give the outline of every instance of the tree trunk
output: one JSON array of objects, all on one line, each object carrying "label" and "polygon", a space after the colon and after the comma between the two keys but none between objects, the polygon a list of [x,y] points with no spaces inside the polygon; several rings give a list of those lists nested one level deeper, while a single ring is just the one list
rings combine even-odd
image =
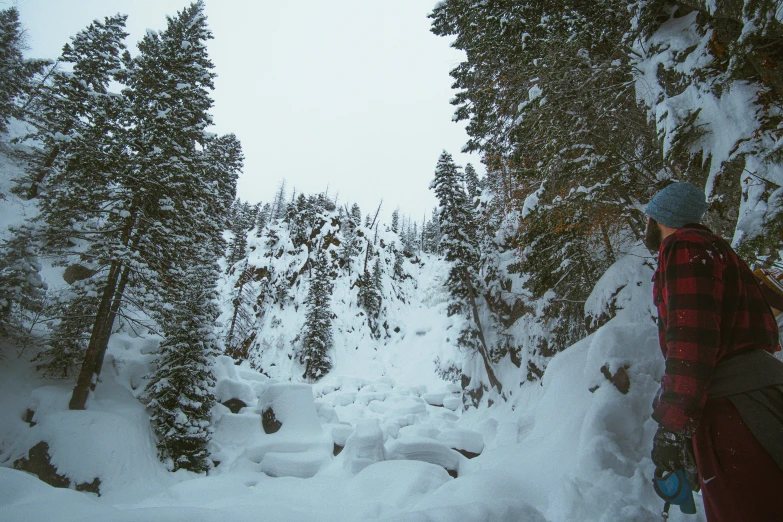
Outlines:
[{"label": "tree trunk", "polygon": [[613,249],[611,243],[610,238],[608,232],[604,223],[600,223],[600,228],[605,246],[610,257],[611,262],[613,263],[617,260]]},{"label": "tree trunk", "polygon": [[[60,145],[56,144],[51,150],[44,163],[36,172],[27,193],[27,200],[35,199],[38,195],[38,190],[40,185],[46,176],[48,170],[50,169],[60,152]],[[68,122],[60,133],[64,135],[69,133],[73,126],[72,122]]]},{"label": "tree trunk", "polygon": [[490,385],[495,387],[500,395],[502,392],[502,385],[496,377],[489,358],[488,350],[479,315],[473,286],[463,272],[462,279],[468,289],[473,315],[474,321],[478,329],[479,337],[481,344],[479,351],[482,357],[487,374],[489,379]]},{"label": "tree trunk", "polygon": [[38,195],[39,186],[43,181],[48,170],[53,164],[60,151],[59,145],[55,145],[50,152],[44,163],[35,173],[35,175],[32,180],[26,196],[28,200],[35,199]]},{"label": "tree trunk", "polygon": [[241,298],[244,286],[249,279],[245,276],[249,262],[246,258],[238,283],[239,283],[237,298],[233,301],[234,309],[229,331],[227,337],[226,344],[229,349],[231,349],[231,344],[238,314],[239,308],[241,304]]},{"label": "tree trunk", "polygon": [[94,370],[98,360],[102,358],[101,347],[103,339],[105,326],[109,319],[115,293],[120,278],[121,264],[118,260],[112,263],[92,330],[89,342],[78,378],[69,405],[70,410],[83,410],[95,375]]},{"label": "tree trunk", "polygon": [[101,372],[108,344],[115,319],[120,307],[123,294],[128,281],[130,268],[125,266],[120,277],[111,305],[109,316],[104,325],[100,335],[100,342],[98,350],[98,354],[93,371],[95,377],[91,382],[91,390],[94,391],[97,382],[97,378]]},{"label": "tree trunk", "polygon": [[[120,306],[124,290],[128,280],[130,267],[123,267],[123,262],[115,260],[111,265],[88,345],[79,375],[69,405],[70,410],[83,410],[90,390],[94,387],[101,369],[114,321]],[[136,196],[131,206],[130,215],[120,238],[121,245],[128,246],[131,242],[131,235],[135,226],[140,198]],[[133,247],[137,246],[142,234],[139,230],[133,242]]]}]

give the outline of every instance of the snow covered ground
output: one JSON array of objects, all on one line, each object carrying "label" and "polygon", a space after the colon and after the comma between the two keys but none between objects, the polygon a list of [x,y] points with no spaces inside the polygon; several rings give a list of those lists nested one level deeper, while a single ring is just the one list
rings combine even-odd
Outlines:
[{"label": "snow covered ground", "polygon": [[[577,521],[658,521],[662,503],[652,491],[649,452],[655,424],[649,417],[650,401],[662,369],[654,328],[641,301],[647,288],[630,285],[618,295],[628,307],[606,326],[552,359],[541,384],[524,384],[506,402],[462,412],[458,386],[433,378],[431,362],[449,322],[432,320],[425,335],[415,335],[426,321],[416,315],[435,309],[442,289],[438,277],[422,277],[420,290],[410,302],[410,342],[389,343],[387,351],[365,354],[341,365],[315,386],[277,381],[224,357],[217,361],[219,399],[239,398],[248,406],[234,413],[221,404],[216,407],[212,457],[221,463],[207,476],[181,471],[169,473],[157,459],[147,415],[136,396],[155,343],[118,334],[113,337],[100,384],[86,411],[67,411],[70,384],[40,380],[25,360],[11,357],[0,362],[4,393],[0,397],[0,462],[9,467],[39,440],[48,442],[52,463],[75,483],[101,480],[101,495],[54,488],[21,471],[0,467],[0,520],[160,520],[244,520]],[[625,395],[601,374],[604,364],[612,374],[625,367],[631,384]],[[614,280],[646,274],[643,264],[632,259],[619,266]],[[282,426],[276,433],[265,433],[261,415],[271,407]],[[33,428],[23,420],[28,408],[35,411]],[[670,520],[687,520],[675,507]]]}]

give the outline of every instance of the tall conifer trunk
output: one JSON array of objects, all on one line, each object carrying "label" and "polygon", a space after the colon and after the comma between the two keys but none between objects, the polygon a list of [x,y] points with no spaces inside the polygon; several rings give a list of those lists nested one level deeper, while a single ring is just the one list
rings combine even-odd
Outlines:
[{"label": "tall conifer trunk", "polygon": [[[93,382],[94,375],[96,379],[95,367],[98,360],[103,358],[102,350],[101,348],[107,325],[111,316],[111,310],[115,291],[118,287],[122,265],[118,260],[112,263],[92,330],[89,342],[78,378],[69,403],[69,410],[83,410]],[[108,325],[109,333],[112,325]]]}]

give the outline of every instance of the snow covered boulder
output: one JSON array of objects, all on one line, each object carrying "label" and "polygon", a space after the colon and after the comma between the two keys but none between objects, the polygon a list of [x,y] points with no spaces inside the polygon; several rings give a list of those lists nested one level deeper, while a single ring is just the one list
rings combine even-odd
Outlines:
[{"label": "snow covered boulder", "polygon": [[348,437],[353,433],[354,429],[350,424],[337,424],[331,426],[331,431],[334,444],[334,456],[338,455],[345,447]]},{"label": "snow covered boulder", "polygon": [[461,461],[465,460],[465,457],[442,442],[430,438],[409,436],[411,437],[401,437],[389,443],[386,449],[387,460],[417,460],[441,466],[453,476],[457,476]]},{"label": "snow covered boulder", "polygon": [[384,448],[384,439],[382,430],[377,419],[364,419],[359,421],[353,433],[347,438],[344,449],[340,456],[343,460],[347,469],[352,473],[358,473],[371,464],[385,460],[386,456]]},{"label": "snow covered boulder", "polygon": [[244,407],[255,402],[257,398],[252,385],[239,377],[232,358],[225,356],[219,356],[214,370],[216,379],[215,394],[217,401],[228,407],[233,413],[237,413]]},{"label": "snow covered boulder", "polygon": [[442,392],[438,393],[429,393],[422,395],[422,397],[426,403],[432,406],[436,406],[441,407],[443,406],[443,401],[447,394],[446,392]]},{"label": "snow covered boulder", "polygon": [[449,396],[443,398],[443,406],[448,409],[452,411],[456,411],[462,407],[462,401],[461,397]]},{"label": "snow covered boulder", "polygon": [[438,441],[442,442],[463,455],[468,458],[473,458],[481,454],[484,448],[484,443],[482,435],[476,431],[457,429],[443,431],[436,437]]},{"label": "snow covered boulder", "polygon": [[244,456],[253,462],[260,464],[260,470],[274,477],[286,476],[310,478],[332,459],[334,444],[331,434],[324,431],[321,426],[315,406],[311,385],[280,383],[269,386],[259,400],[256,411],[275,423],[277,430],[271,433],[265,428],[266,433],[262,434],[259,441],[245,450]]},{"label": "snow covered boulder", "polygon": [[103,411],[84,410],[80,411],[63,411],[36,416],[37,424],[29,430],[25,439],[17,442],[15,462],[17,468],[34,472],[50,483],[59,487],[76,486],[79,490],[98,492],[102,495],[123,494],[136,491],[148,493],[161,487],[159,476],[166,473],[158,458],[152,435],[147,424],[141,424],[117,414]]}]

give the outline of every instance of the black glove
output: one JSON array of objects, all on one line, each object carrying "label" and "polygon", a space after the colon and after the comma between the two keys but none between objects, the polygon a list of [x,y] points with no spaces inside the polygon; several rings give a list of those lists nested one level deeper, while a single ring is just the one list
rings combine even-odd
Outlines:
[{"label": "black glove", "polygon": [[685,442],[685,438],[679,434],[660,426],[653,439],[653,447],[651,453],[651,457],[653,462],[657,468],[664,472],[675,471],[685,468],[683,460],[683,451]]}]

